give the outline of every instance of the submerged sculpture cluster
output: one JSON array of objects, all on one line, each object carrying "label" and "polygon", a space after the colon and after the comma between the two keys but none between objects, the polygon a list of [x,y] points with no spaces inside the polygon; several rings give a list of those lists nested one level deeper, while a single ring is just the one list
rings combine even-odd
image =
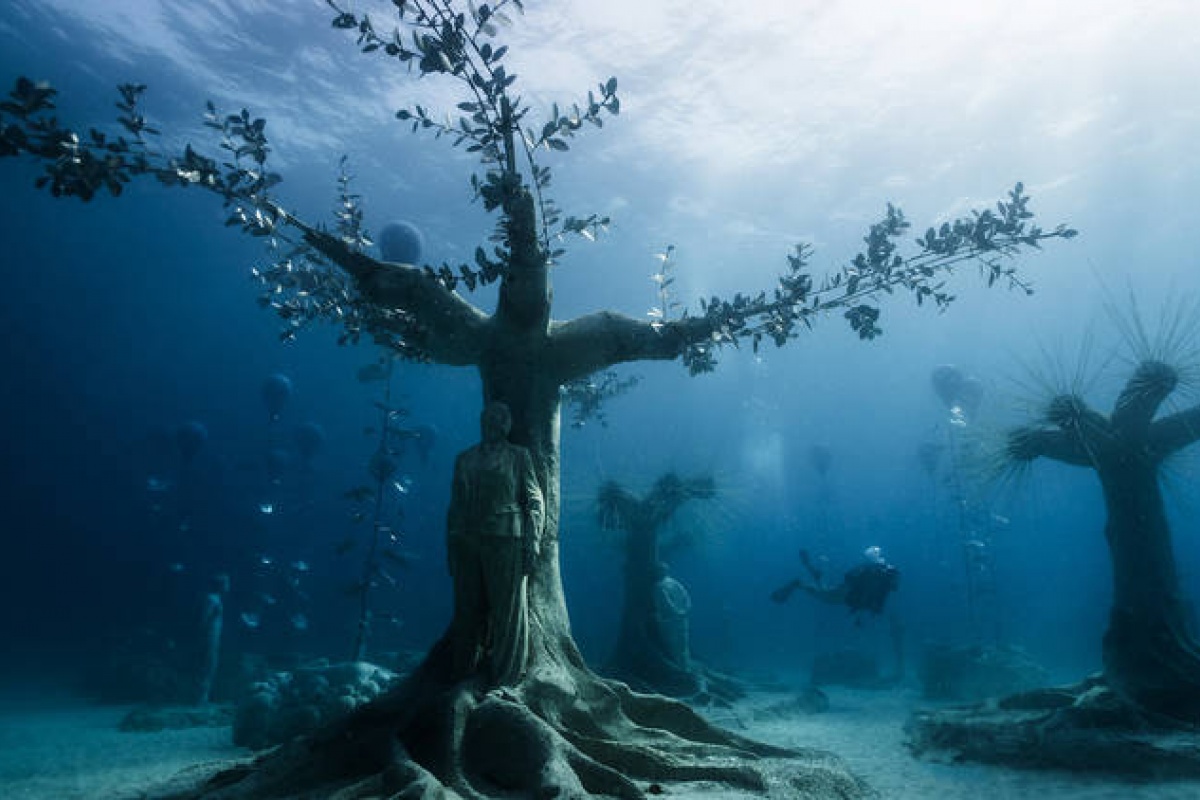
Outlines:
[{"label": "submerged sculpture cluster", "polygon": [[[341,343],[376,342],[388,353],[363,374],[388,386],[393,356],[475,369],[481,382],[482,441],[458,456],[445,544],[455,599],[453,621],[422,662],[401,678],[358,664],[308,668],[260,682],[238,721],[239,736],[249,744],[285,743],[253,764],[224,772],[185,796],[216,798],[320,797],[646,797],[673,782],[786,796],[858,798],[868,790],[830,756],[763,744],[721,728],[684,702],[630,687],[664,691],[711,705],[735,701],[745,686],[693,659],[686,624],[689,595],[659,558],[659,529],[681,503],[713,496],[711,481],[664,476],[644,498],[610,485],[599,499],[604,521],[625,536],[627,595],[612,670],[629,682],[601,676],[586,663],[571,634],[560,570],[560,416],[564,394],[615,366],[643,360],[679,360],[693,373],[712,370],[724,345],[789,344],[829,313],[839,314],[862,340],[880,336],[880,301],[895,292],[940,309],[954,301],[945,279],[964,260],[977,263],[985,282],[1029,292],[1029,285],[1009,257],[1076,232],[1037,225],[1021,183],[996,205],[931,228],[911,242],[908,219],[892,204],[864,236],[865,249],[825,278],[811,275],[807,245],[789,254],[785,273],[768,289],[705,299],[696,312],[673,315],[662,267],[658,314],[645,320],[602,309],[570,320],[553,320],[550,276],[564,235],[593,237],[608,225],[606,216],[566,217],[550,199],[551,172],[542,159],[568,150],[574,136],[620,111],[615,78],[601,83],[568,109],[552,105],[542,122],[514,85],[498,25],[519,0],[461,7],[450,0],[394,2],[394,30],[333,1],[333,27],[351,33],[360,49],[423,75],[455,82],[465,95],[452,118],[415,105],[396,114],[415,131],[429,131],[480,157],[483,173],[472,176],[471,191],[498,220],[488,249],[477,247],[472,264],[422,266],[420,232],[405,227],[384,229],[381,258],[372,257],[360,206],[343,171],[334,227],[306,222],[277,202],[264,121],[248,112],[221,114],[210,103],[204,122],[219,140],[219,155],[161,149],[138,105],[145,86],[121,86],[119,135],[65,129],[54,115],[54,89],[22,78],[0,109],[0,157],[31,157],[45,168],[37,183],[57,196],[90,199],[139,177],[212,191],[226,205],[228,223],[270,245],[274,264],[256,271],[261,303],[283,319],[285,341],[314,320],[333,321],[342,328]],[[1005,448],[1010,462],[1049,458],[1097,470],[1106,495],[1116,596],[1104,648],[1105,676],[1079,692],[1025,693],[1006,703],[1011,710],[1079,721],[1130,708],[1142,724],[1195,721],[1200,712],[1198,652],[1180,596],[1157,474],[1163,458],[1191,444],[1200,428],[1197,409],[1155,417],[1175,385],[1170,369],[1146,359],[1108,416],[1071,394],[1052,400],[1043,419],[1011,433]],[[896,582],[879,552],[870,568],[826,586],[814,559],[801,589],[866,612],[881,611]],[[396,410],[385,387],[377,444],[366,470],[374,482],[346,493],[359,502],[376,499],[396,471],[396,440],[430,441],[415,430],[396,430]],[[379,552],[393,533],[376,502],[362,578],[354,587],[360,604],[356,657],[366,650],[374,588],[385,572]],[[956,424],[973,416],[979,387],[948,372],[936,384]],[[984,603],[987,541],[963,537],[974,614]],[[198,423],[179,428],[178,444],[187,461],[202,452],[208,432]],[[272,378],[262,387],[271,419],[278,420],[291,383]],[[470,301],[469,291],[498,281],[495,309],[489,313]],[[309,428],[295,440],[302,455],[321,446],[321,429]],[[814,470],[828,474],[829,455],[813,452]],[[933,473],[939,451],[931,448],[921,462]],[[821,696],[809,693],[803,706],[821,708]],[[288,737],[311,724],[320,726],[297,741]]]}]

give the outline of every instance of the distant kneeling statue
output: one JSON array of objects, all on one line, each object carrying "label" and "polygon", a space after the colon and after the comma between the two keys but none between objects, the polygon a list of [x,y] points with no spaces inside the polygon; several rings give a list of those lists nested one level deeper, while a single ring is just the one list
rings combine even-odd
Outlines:
[{"label": "distant kneeling statue", "polygon": [[448,567],[454,582],[455,607],[452,628],[455,679],[486,670],[491,686],[515,685],[524,676],[529,654],[529,626],[526,595],[527,580],[538,554],[544,514],[543,498],[528,449],[506,441],[512,422],[507,404],[492,402],[481,413],[482,442],[460,453],[455,465],[447,528]]}]

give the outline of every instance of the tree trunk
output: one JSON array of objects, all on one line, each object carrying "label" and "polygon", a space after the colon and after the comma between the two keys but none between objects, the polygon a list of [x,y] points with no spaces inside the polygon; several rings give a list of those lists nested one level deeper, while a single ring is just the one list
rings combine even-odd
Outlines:
[{"label": "tree trunk", "polygon": [[1191,627],[1187,605],[1180,594],[1172,542],[1157,473],[1157,464],[1145,457],[1133,455],[1123,447],[1123,458],[1105,459],[1098,467],[1108,511],[1105,533],[1112,559],[1114,594],[1108,629],[1103,642],[1104,669],[1109,683],[1126,698],[1150,711],[1179,719],[1200,720],[1200,651]]},{"label": "tree trunk", "polygon": [[560,570],[558,545],[560,514],[560,395],[558,382],[536,366],[544,361],[540,352],[545,346],[545,335],[496,330],[480,368],[483,385],[484,402],[504,401],[514,415],[510,440],[530,450],[545,500],[545,513],[541,553],[529,579],[528,593],[531,649],[530,672],[554,670],[566,665],[584,665],[571,635]]},{"label": "tree trunk", "polygon": [[620,628],[610,668],[614,675],[639,690],[656,692],[677,697],[689,697],[699,694],[704,688],[704,681],[693,669],[685,654],[672,653],[659,629],[656,596],[659,581],[664,575],[659,556],[657,528],[635,526],[626,533],[624,596]]},{"label": "tree trunk", "polygon": [[[245,771],[226,773],[199,795],[207,798],[384,797],[460,798],[597,796],[641,800],[653,781],[697,781],[763,792],[770,781],[789,780],[798,785],[828,787],[815,797],[862,797],[864,787],[827,754],[808,756],[752,741],[715,727],[680,702],[660,696],[635,694],[624,684],[600,678],[588,669],[571,635],[559,564],[560,472],[559,462],[560,384],[543,352],[551,339],[539,323],[513,325],[499,314],[488,320],[480,366],[485,404],[498,399],[508,404],[514,418],[509,440],[529,448],[544,495],[545,517],[541,551],[528,579],[529,659],[525,676],[514,686],[492,687],[484,671],[457,682],[453,677],[454,630],[449,628],[416,670],[396,690],[308,740],[287,746]],[[766,773],[753,764],[764,757],[788,757]]]}]

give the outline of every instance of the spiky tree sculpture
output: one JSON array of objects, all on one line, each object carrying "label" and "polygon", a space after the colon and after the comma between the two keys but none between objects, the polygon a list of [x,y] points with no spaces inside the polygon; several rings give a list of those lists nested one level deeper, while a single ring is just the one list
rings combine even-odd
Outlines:
[{"label": "spiky tree sculpture", "polygon": [[[452,632],[446,634],[400,691],[312,742],[280,752],[213,796],[250,797],[333,795],[335,786],[356,785],[338,796],[399,793],[415,782],[437,784],[469,798],[497,794],[642,796],[637,780],[713,780],[761,788],[765,779],[748,761],[777,751],[715,729],[678,702],[635,694],[622,684],[600,679],[587,668],[571,636],[558,563],[560,387],[616,364],[640,360],[682,360],[693,374],[713,369],[722,345],[770,341],[783,346],[824,312],[840,312],[863,340],[880,335],[878,298],[901,291],[941,309],[953,301],[943,282],[958,264],[978,262],[989,285],[998,281],[1027,292],[1029,287],[1003,258],[1048,239],[1074,236],[1072,229],[1035,227],[1020,183],[998,206],[928,229],[908,256],[896,245],[910,225],[893,205],[865,237],[866,250],[829,278],[813,280],[804,245],[788,256],[787,271],[770,292],[701,301],[700,314],[643,321],[605,310],[569,321],[552,320],[549,272],[564,234],[596,235],[608,221],[602,217],[564,218],[547,198],[551,172],[538,161],[544,153],[566,151],[570,137],[619,110],[616,79],[609,79],[568,111],[554,107],[542,125],[513,89],[516,77],[505,69],[506,48],[495,41],[506,10],[522,7],[518,0],[461,8],[451,0],[393,0],[398,24],[382,33],[369,18],[336,7],[333,26],[355,33],[359,47],[421,73],[456,80],[466,94],[451,122],[417,105],[397,117],[479,155],[486,169],[471,185],[486,209],[500,215],[491,254],[478,247],[474,265],[427,267],[382,262],[367,255],[357,198],[343,191],[332,233],[287,212],[271,195],[280,177],[267,169],[266,123],[247,111],[222,116],[210,103],[206,123],[221,136],[219,159],[189,146],[174,157],[146,145],[156,132],[139,109],[142,85],[121,86],[121,135],[64,130],[52,114],[54,89],[22,78],[0,110],[0,156],[29,155],[47,164],[38,184],[56,195],[89,199],[106,190],[116,195],[135,176],[149,176],[169,186],[204,188],[221,196],[230,210],[228,223],[277,247],[290,246],[274,265],[254,272],[265,288],[261,301],[285,319],[284,339],[313,319],[343,324],[346,343],[368,336],[406,356],[479,370],[485,402],[504,401],[513,413],[511,440],[530,449],[547,506],[541,548],[528,580],[530,647],[528,671],[518,685],[495,689],[480,676],[457,682],[448,679]],[[489,315],[455,291],[500,281],[497,308]]]},{"label": "spiky tree sculpture", "polygon": [[1108,416],[1092,408],[1078,394],[1062,394],[1050,400],[1041,423],[1011,431],[1006,449],[1010,458],[1023,463],[1042,457],[1094,470],[1099,478],[1107,510],[1105,533],[1113,568],[1113,603],[1103,643],[1104,678],[1127,701],[1152,713],[1200,723],[1200,651],[1179,586],[1171,534],[1160,485],[1160,471],[1165,460],[1200,439],[1200,405],[1156,419],[1161,405],[1178,388],[1178,371],[1161,360],[1147,359],[1137,365]]},{"label": "spiky tree sculpture", "polygon": [[659,596],[663,591],[662,580],[667,577],[662,557],[664,527],[684,503],[694,499],[708,499],[715,496],[715,485],[710,477],[683,479],[672,472],[659,478],[647,494],[639,498],[614,481],[607,482],[599,490],[596,502],[597,519],[603,529],[623,532],[625,586],[620,626],[610,668],[615,675],[636,688],[679,697],[722,697],[737,693],[731,682],[719,676],[711,676],[705,668],[691,659],[687,642],[663,627],[659,605],[672,599]]}]

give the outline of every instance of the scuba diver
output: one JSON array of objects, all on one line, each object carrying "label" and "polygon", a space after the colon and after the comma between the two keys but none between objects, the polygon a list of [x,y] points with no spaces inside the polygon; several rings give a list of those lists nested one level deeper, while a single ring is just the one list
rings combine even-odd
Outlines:
[{"label": "scuba diver", "polygon": [[865,562],[847,571],[844,575],[840,584],[833,586],[824,586],[822,572],[813,562],[807,550],[801,550],[799,554],[801,561],[812,578],[812,583],[807,583],[798,578],[788,582],[771,593],[770,598],[777,603],[785,603],[796,589],[801,589],[828,604],[846,606],[855,616],[868,612],[875,615],[882,613],[888,597],[899,585],[899,570],[884,559],[881,548],[877,546],[870,546],[863,552]]}]

